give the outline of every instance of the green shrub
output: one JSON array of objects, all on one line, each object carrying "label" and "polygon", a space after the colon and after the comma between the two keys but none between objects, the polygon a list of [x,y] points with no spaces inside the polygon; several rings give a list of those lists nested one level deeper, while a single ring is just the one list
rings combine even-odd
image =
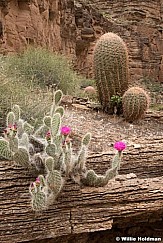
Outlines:
[{"label": "green shrub", "polygon": [[73,70],[71,64],[65,56],[53,53],[45,49],[39,48],[41,47],[36,48],[30,47],[21,54],[19,55],[12,55],[6,59],[7,63],[7,71],[8,75],[13,75],[16,77],[20,77],[24,79],[24,82],[31,81],[35,84],[40,84],[43,88],[46,85],[56,85],[56,87],[62,90],[64,94],[73,94],[80,85],[79,80],[81,79],[77,75]]},{"label": "green shrub", "polygon": [[26,83],[22,83],[19,79],[9,78],[4,74],[3,70],[3,66],[1,64],[0,82],[0,130],[2,131],[4,123],[5,123],[4,118],[14,104],[17,103],[22,109],[22,114],[24,119],[25,119],[32,122],[36,117],[39,124],[39,120],[43,117],[52,101],[52,93],[48,92],[48,91],[37,86],[31,87],[33,86]]}]

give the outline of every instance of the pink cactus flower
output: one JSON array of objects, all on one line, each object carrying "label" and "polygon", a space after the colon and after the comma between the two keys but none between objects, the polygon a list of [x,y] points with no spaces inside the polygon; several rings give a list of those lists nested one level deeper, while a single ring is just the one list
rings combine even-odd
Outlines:
[{"label": "pink cactus flower", "polygon": [[17,132],[17,125],[15,124],[12,125],[11,123],[9,126],[8,124],[8,127],[4,129],[4,135],[7,136],[15,136]]},{"label": "pink cactus flower", "polygon": [[40,179],[37,177],[35,182],[38,183],[40,183]]},{"label": "pink cactus flower", "polygon": [[46,134],[46,137],[50,137],[51,135],[50,131],[49,130]]},{"label": "pink cactus flower", "polygon": [[6,134],[8,132],[7,129],[4,129],[4,133]]},{"label": "pink cactus flower", "polygon": [[34,187],[34,182],[32,182],[31,185],[31,187]]},{"label": "pink cactus flower", "polygon": [[51,140],[51,132],[49,130],[46,134],[46,139],[49,143]]},{"label": "pink cactus flower", "polygon": [[13,130],[17,130],[17,125],[15,123],[12,128]]},{"label": "pink cactus flower", "polygon": [[115,142],[114,147],[115,149],[119,151],[124,151],[122,150],[126,149],[127,146],[126,145],[123,141],[117,141],[119,142]]},{"label": "pink cactus flower", "polygon": [[71,128],[67,126],[63,126],[62,128],[61,126],[61,134],[65,136],[69,135],[70,131],[71,133]]}]

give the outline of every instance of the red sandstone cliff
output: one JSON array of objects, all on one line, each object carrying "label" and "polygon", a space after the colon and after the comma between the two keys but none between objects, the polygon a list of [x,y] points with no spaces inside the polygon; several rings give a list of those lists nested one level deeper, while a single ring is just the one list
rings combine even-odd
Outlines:
[{"label": "red sandstone cliff", "polygon": [[29,44],[33,44],[45,46],[53,50],[64,54],[68,56],[73,60],[75,68],[88,77],[92,76],[92,55],[94,46],[96,41],[103,33],[111,31],[120,35],[126,42],[129,50],[130,58],[130,64],[131,78],[135,80],[143,76],[148,77],[153,80],[163,82],[163,5],[162,0],[135,0],[131,1],[127,0],[106,1],[94,0],[89,1],[57,0],[0,0],[0,52],[5,54],[16,51],[17,52]]}]

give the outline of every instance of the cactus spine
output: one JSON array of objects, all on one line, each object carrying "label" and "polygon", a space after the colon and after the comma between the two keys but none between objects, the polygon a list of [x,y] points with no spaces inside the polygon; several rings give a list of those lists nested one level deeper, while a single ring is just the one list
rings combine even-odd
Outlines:
[{"label": "cactus spine", "polygon": [[94,60],[93,58],[94,66],[95,78],[97,86],[98,96],[99,94],[99,100],[104,110],[109,111],[111,110],[111,98],[116,95],[122,96],[128,88],[128,81],[129,77],[128,70],[129,70],[128,65],[128,52],[125,44],[123,40],[117,35],[113,33],[109,32],[101,36],[102,37],[98,40],[94,50]]},{"label": "cactus spine", "polygon": [[122,98],[123,113],[126,120],[130,122],[132,122],[139,119],[143,117],[145,113],[149,106],[149,97],[148,95],[142,88],[138,87],[131,87],[133,88],[129,88],[124,94]]}]

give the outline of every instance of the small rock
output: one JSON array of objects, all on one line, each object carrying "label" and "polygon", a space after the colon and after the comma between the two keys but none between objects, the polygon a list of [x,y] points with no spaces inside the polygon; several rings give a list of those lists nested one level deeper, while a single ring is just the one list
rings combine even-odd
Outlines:
[{"label": "small rock", "polygon": [[115,180],[118,181],[125,181],[126,180],[126,176],[124,175],[119,175],[115,177]]},{"label": "small rock", "polygon": [[129,173],[131,174],[127,174],[126,177],[127,179],[131,179],[138,178],[136,177],[138,176],[133,173]]},{"label": "small rock", "polygon": [[92,86],[86,86],[88,87],[84,88],[84,93],[91,94],[95,94],[96,92],[95,88]]},{"label": "small rock", "polygon": [[137,149],[141,148],[141,145],[139,144],[135,144],[133,145],[135,149]]}]

